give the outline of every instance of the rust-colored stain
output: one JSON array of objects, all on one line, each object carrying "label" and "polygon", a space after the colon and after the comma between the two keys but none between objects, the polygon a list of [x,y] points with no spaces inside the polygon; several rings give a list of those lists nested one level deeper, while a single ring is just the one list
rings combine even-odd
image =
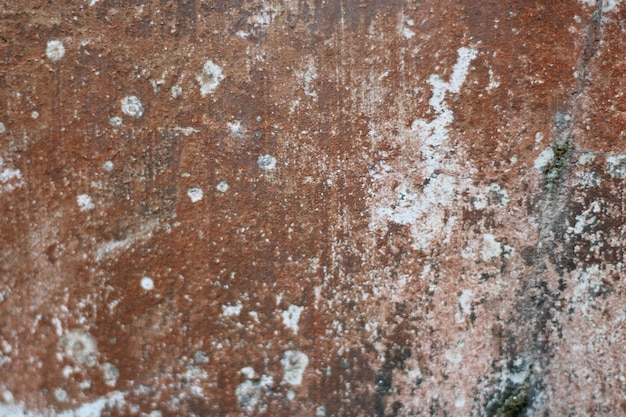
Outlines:
[{"label": "rust-colored stain", "polygon": [[499,1],[363,0],[147,1],[85,0],[69,2],[0,0],[0,416],[558,416],[623,414],[625,393],[624,276],[626,149],[626,6],[617,0]]}]

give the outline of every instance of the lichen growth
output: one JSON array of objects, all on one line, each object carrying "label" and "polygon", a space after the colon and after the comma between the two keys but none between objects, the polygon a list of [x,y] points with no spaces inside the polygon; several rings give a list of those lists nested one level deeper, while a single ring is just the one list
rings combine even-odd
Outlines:
[{"label": "lichen growth", "polygon": [[504,400],[502,405],[498,409],[495,415],[498,417],[515,417],[519,416],[521,412],[525,409],[529,402],[529,394],[528,396],[529,387],[526,385],[522,385],[512,392],[513,393]]},{"label": "lichen growth", "polygon": [[559,183],[562,178],[566,168],[568,155],[572,148],[569,140],[562,143],[556,143],[552,145],[552,150],[554,155],[552,159],[544,166],[543,171],[546,189],[550,192],[554,190],[555,186]]}]

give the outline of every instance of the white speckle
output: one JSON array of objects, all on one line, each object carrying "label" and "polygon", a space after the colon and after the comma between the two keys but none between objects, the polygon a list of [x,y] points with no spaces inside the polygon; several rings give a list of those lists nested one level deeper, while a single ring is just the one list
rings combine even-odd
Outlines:
[{"label": "white speckle", "polygon": [[228,317],[237,316],[241,313],[242,307],[241,301],[240,303],[239,301],[236,305],[223,305],[222,308],[222,313],[223,315]]},{"label": "white speckle", "polygon": [[0,182],[5,183],[13,179],[21,179],[22,175],[20,170],[9,168],[5,168],[0,174]]},{"label": "white speckle", "polygon": [[[618,4],[622,2],[622,0],[604,0],[603,4],[602,5],[602,12],[606,13],[612,11]],[[584,0],[588,2],[593,0]]]},{"label": "white speckle", "polygon": [[302,352],[294,350],[287,350],[284,354],[281,360],[281,363],[284,369],[283,381],[291,385],[301,385],[304,373],[309,361],[308,357]]},{"label": "white speckle", "polygon": [[259,403],[262,391],[263,390],[267,390],[273,384],[273,380],[270,376],[262,375],[259,380],[253,368],[249,367],[241,368],[240,374],[246,379],[241,383],[239,384],[235,392],[239,405],[249,411],[251,411]]},{"label": "white speckle", "polygon": [[258,157],[257,161],[257,165],[263,170],[270,171],[270,170],[274,170],[276,166],[276,158],[270,155],[262,155]]},{"label": "white speckle", "polygon": [[181,96],[182,94],[182,87],[178,86],[173,86],[170,91],[173,98],[177,98]]},{"label": "white speckle", "polygon": [[104,258],[109,256],[119,250],[130,248],[135,242],[148,240],[152,236],[152,232],[158,224],[158,220],[151,220],[140,225],[138,231],[129,235],[125,239],[105,242],[100,245],[96,252],[96,256],[95,257],[96,261],[100,261]]},{"label": "white speckle", "polygon": [[149,291],[153,289],[154,288],[154,284],[153,280],[149,277],[146,276],[141,279],[140,284],[143,289]]},{"label": "white speckle", "polygon": [[543,170],[554,157],[554,152],[552,148],[548,148],[541,152],[534,162],[534,166],[537,171],[543,172]]},{"label": "white speckle", "polygon": [[496,240],[494,235],[490,234],[484,234],[483,239],[481,252],[482,258],[485,261],[498,257],[502,254],[503,250],[501,243]]},{"label": "white speckle", "polygon": [[296,394],[295,391],[291,390],[288,390],[286,394],[286,398],[288,401],[292,401],[296,398]]},{"label": "white speckle", "polygon": [[320,406],[316,408],[315,413],[315,417],[325,417],[327,414],[326,407],[324,406]]},{"label": "white speckle", "polygon": [[540,143],[543,139],[543,133],[541,132],[537,132],[535,135],[535,141],[536,143]]},{"label": "white speckle", "polygon": [[294,305],[290,305],[287,310],[282,311],[282,316],[283,324],[287,327],[291,329],[297,335],[299,329],[298,324],[299,319],[302,311],[305,308]]},{"label": "white speckle", "polygon": [[119,371],[117,367],[112,364],[107,362],[108,363],[104,363],[102,367],[103,377],[105,384],[111,387],[115,387],[118,377],[119,379]]},{"label": "white speckle", "polygon": [[617,179],[621,179],[626,178],[626,155],[622,154],[618,155],[611,155],[606,158],[607,166],[606,170],[610,176]]},{"label": "white speckle", "polygon": [[103,169],[104,169],[109,172],[113,171],[114,167],[114,165],[112,161],[105,161],[103,165]]},{"label": "white speckle", "polygon": [[65,50],[64,46],[62,42],[58,40],[51,40],[47,42],[46,53],[47,58],[51,61],[54,62],[58,61],[63,58],[64,54],[65,54]]},{"label": "white speckle", "polygon": [[465,405],[466,401],[464,397],[464,396],[461,395],[457,397],[455,401],[455,407],[458,408],[463,408]]},{"label": "white speckle", "polygon": [[82,194],[77,196],[77,201],[80,211],[87,211],[91,210],[95,208],[95,204],[93,203],[91,197],[86,194]]},{"label": "white speckle", "polygon": [[447,351],[444,356],[449,362],[457,364],[461,362],[463,358],[462,354],[457,351]]},{"label": "white speckle", "polygon": [[199,201],[203,198],[203,193],[202,189],[195,187],[188,190],[187,194],[189,197],[192,203],[195,203]]},{"label": "white speckle", "polygon": [[173,131],[182,133],[184,136],[188,136],[194,133],[199,133],[200,131],[199,129],[192,127],[185,127],[177,126],[172,129]]},{"label": "white speckle", "polygon": [[148,415],[148,417],[162,417],[162,412],[159,410],[152,410]]},{"label": "white speckle", "polygon": [[99,0],[90,0],[89,7],[90,5],[90,7],[95,5]]},{"label": "white speckle", "polygon": [[64,389],[60,388],[56,388],[54,392],[54,395],[57,401],[62,402],[67,402],[69,399],[69,397],[67,393]]},{"label": "white speckle", "polygon": [[6,131],[6,127],[5,127],[4,123],[0,122],[0,134],[5,132]]},{"label": "white speckle", "polygon": [[231,122],[227,123],[227,127],[230,135],[240,138],[243,136],[244,131],[243,127],[239,121],[233,121],[235,122]]},{"label": "white speckle", "polygon": [[121,126],[123,122],[122,118],[120,117],[114,116],[116,117],[111,117],[109,120],[109,124],[112,126],[117,127]]},{"label": "white speckle", "polygon": [[137,118],[142,116],[144,111],[142,104],[139,99],[135,96],[125,96],[121,101],[121,109],[123,113],[129,116]]},{"label": "white speckle", "polygon": [[124,401],[124,394],[118,391],[110,393],[107,397],[102,397],[92,402],[83,404],[77,409],[64,411],[58,414],[57,417],[100,417],[105,407],[111,407],[120,406]]},{"label": "white speckle", "polygon": [[197,75],[196,79],[200,85],[200,90],[202,98],[203,97],[213,92],[217,88],[219,84],[224,78],[221,68],[210,60],[205,62],[205,63],[201,72]]},{"label": "white speckle", "polygon": [[415,36],[415,32],[412,30],[408,28],[404,27],[402,30],[402,32],[403,36],[407,39],[410,39],[414,37]]},{"label": "white speckle", "polygon": [[582,165],[585,165],[589,163],[594,161],[595,157],[595,155],[591,152],[584,152],[579,156],[578,163]]},{"label": "white speckle", "polygon": [[70,331],[65,337],[61,339],[60,344],[64,351],[65,355],[79,365],[84,365],[91,367],[96,364],[97,350],[95,339],[87,333],[80,331]]},{"label": "white speckle", "polygon": [[31,118],[33,119],[37,119],[38,118],[40,114],[36,111],[33,111],[31,114]]},{"label": "white speckle", "polygon": [[227,182],[223,180],[217,184],[216,189],[221,192],[224,193],[229,189],[229,186]]}]

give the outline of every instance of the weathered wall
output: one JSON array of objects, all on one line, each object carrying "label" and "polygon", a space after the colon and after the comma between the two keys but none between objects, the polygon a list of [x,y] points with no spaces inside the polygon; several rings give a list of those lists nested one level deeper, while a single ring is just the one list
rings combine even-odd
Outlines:
[{"label": "weathered wall", "polygon": [[624,261],[626,153],[626,7],[620,0],[496,1],[410,0],[124,1],[1,1],[0,6],[0,407],[0,416],[129,416],[340,416],[623,415],[625,411]]}]

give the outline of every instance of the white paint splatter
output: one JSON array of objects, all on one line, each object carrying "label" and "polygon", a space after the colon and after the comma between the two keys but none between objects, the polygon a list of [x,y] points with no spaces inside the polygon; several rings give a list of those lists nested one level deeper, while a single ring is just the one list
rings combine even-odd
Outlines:
[{"label": "white paint splatter", "polygon": [[114,165],[112,161],[105,161],[103,165],[103,169],[104,169],[109,172],[112,172],[114,168]]},{"label": "white paint splatter", "polygon": [[[438,75],[432,74],[427,82],[432,86],[432,95],[429,100],[430,107],[435,114],[434,119],[415,119],[408,134],[417,143],[423,160],[420,169],[423,184],[414,184],[414,180],[387,169],[383,174],[378,173],[376,180],[382,183],[373,199],[373,206],[370,228],[375,229],[383,227],[389,221],[400,224],[409,225],[413,239],[413,247],[419,250],[426,250],[434,238],[443,232],[448,234],[451,230],[446,231],[446,208],[452,204],[458,189],[464,182],[456,176],[439,172],[444,165],[449,172],[455,165],[448,159],[447,146],[449,139],[448,127],[455,118],[445,99],[448,93],[459,93],[468,73],[471,61],[477,57],[478,51],[462,46],[457,52],[458,56],[448,83]],[[399,184],[390,190],[388,184]]]},{"label": "white paint splatter", "polygon": [[102,369],[103,377],[105,384],[111,387],[115,386],[120,374],[118,368],[112,364],[107,362],[102,365]]},{"label": "white paint splatter", "polygon": [[308,357],[302,352],[295,350],[288,350],[282,356],[281,363],[284,369],[283,381],[290,385],[296,386],[301,384],[303,379],[304,373],[309,362]]},{"label": "white paint splatter", "polygon": [[257,164],[262,170],[269,171],[274,170],[276,166],[276,158],[271,155],[260,155],[257,160]]},{"label": "white paint splatter", "polygon": [[195,188],[190,188],[187,192],[187,194],[193,204],[199,201],[203,198],[203,190],[197,187],[193,187]]},{"label": "white paint splatter", "polygon": [[300,318],[301,312],[305,309],[302,307],[294,305],[290,305],[287,310],[282,311],[282,317],[283,323],[286,327],[291,329],[296,335],[299,329],[298,324]]},{"label": "white paint splatter", "polygon": [[[22,174],[20,170],[12,168],[6,168],[0,172],[0,192],[10,192],[23,185]],[[0,167],[4,166],[4,160],[0,157]]]},{"label": "white paint splatter", "polygon": [[223,315],[228,317],[239,316],[241,312],[242,308],[242,306],[241,302],[239,302],[235,305],[223,305],[222,308],[222,313]]},{"label": "white paint splatter", "polygon": [[112,126],[116,127],[120,127],[122,125],[123,121],[121,117],[115,116],[116,117],[111,117],[109,120],[109,124]]},{"label": "white paint splatter", "polygon": [[95,204],[93,203],[91,197],[86,194],[82,194],[77,196],[77,203],[79,207],[80,211],[87,211],[91,210],[95,208]]},{"label": "white paint splatter", "polygon": [[40,114],[36,111],[32,111],[31,114],[31,118],[34,119],[38,119]]},{"label": "white paint splatter", "polygon": [[95,365],[98,352],[96,342],[94,338],[86,332],[78,331],[70,331],[65,337],[60,340],[60,345],[63,349],[66,357],[72,360],[76,364],[91,367]]},{"label": "white paint splatter", "polygon": [[0,134],[4,133],[6,131],[6,127],[5,127],[4,123],[0,122]]},{"label": "white paint splatter", "polygon": [[210,60],[205,62],[205,63],[201,72],[197,75],[196,79],[200,85],[201,96],[204,97],[209,94],[214,92],[220,83],[224,78],[221,68]]},{"label": "white paint splatter", "polygon": [[144,111],[143,105],[137,97],[131,94],[131,96],[127,96],[121,99],[121,109],[123,113],[129,116],[137,118],[142,116]]},{"label": "white paint splatter", "polygon": [[173,98],[177,98],[181,96],[183,91],[181,86],[173,86],[170,91]]},{"label": "white paint splatter", "polygon": [[227,191],[228,191],[229,187],[228,183],[224,180],[222,180],[217,184],[216,189],[221,192],[224,193]]},{"label": "white paint splatter", "polygon": [[54,391],[54,395],[56,400],[60,402],[66,402],[70,399],[68,394],[64,389],[60,388],[56,388]]},{"label": "white paint splatter", "polygon": [[99,0],[90,0],[89,5],[90,7],[95,5]]},{"label": "white paint splatter", "polygon": [[153,289],[154,289],[154,281],[149,277],[145,276],[141,279],[140,283],[141,287],[145,290],[149,291]]},{"label": "white paint splatter", "polygon": [[47,42],[46,53],[47,58],[52,62],[56,62],[63,58],[65,54],[65,49],[63,43],[59,40],[51,40]]}]

